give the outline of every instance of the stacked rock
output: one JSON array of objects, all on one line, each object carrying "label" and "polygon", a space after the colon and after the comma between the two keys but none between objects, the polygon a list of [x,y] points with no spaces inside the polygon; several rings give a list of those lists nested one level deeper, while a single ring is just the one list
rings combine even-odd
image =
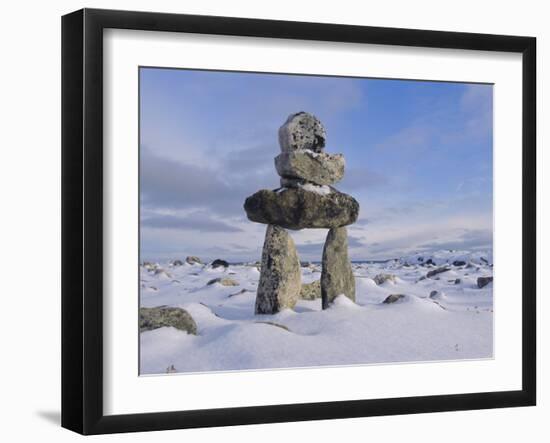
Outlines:
[{"label": "stacked rock", "polygon": [[257,293],[255,310],[256,314],[273,314],[285,308],[293,308],[298,299],[301,286],[300,263],[293,240],[285,229],[298,230],[308,228],[329,228],[323,252],[321,282],[322,305],[325,310],[337,296],[342,294],[355,301],[355,283],[348,255],[347,226],[355,222],[359,212],[359,204],[354,198],[331,187],[344,176],[345,160],[342,154],[329,154],[324,152],[326,137],[326,132],[320,121],[312,114],[301,112],[290,115],[279,131],[279,141],[281,152],[275,159],[275,167],[280,178],[281,187],[274,190],[261,190],[246,199],[244,208],[250,221],[268,224],[262,255],[261,273]]}]

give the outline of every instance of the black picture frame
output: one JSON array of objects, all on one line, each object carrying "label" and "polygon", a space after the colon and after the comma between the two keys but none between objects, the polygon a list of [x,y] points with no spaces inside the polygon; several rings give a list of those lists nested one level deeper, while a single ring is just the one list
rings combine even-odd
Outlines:
[{"label": "black picture frame", "polygon": [[[526,37],[402,29],[159,13],[83,9],[64,16],[62,20],[62,426],[82,434],[95,434],[310,420],[524,406],[536,405],[536,104],[536,38]],[[522,54],[523,79],[522,116],[523,195],[522,332],[522,389],[514,391],[466,393],[462,394],[279,405],[105,416],[103,412],[103,298],[102,294],[103,274],[103,180],[103,107],[103,30],[109,28],[325,41],[508,52]]]}]

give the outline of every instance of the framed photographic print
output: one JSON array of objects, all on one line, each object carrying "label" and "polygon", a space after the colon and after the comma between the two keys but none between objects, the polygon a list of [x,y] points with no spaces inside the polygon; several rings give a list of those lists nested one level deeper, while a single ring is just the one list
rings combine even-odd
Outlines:
[{"label": "framed photographic print", "polygon": [[62,159],[63,163],[62,426],[84,434],[93,434],[535,405],[536,398],[535,281],[536,239],[535,77],[536,43],[535,38],[234,18],[84,9],[62,17]]}]

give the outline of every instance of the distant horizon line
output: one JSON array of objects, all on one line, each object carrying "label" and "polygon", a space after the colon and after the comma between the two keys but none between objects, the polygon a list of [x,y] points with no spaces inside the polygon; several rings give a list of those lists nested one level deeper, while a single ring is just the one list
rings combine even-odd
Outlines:
[{"label": "distant horizon line", "polygon": [[[475,250],[438,250],[430,252],[417,252],[395,256],[388,258],[372,258],[350,259],[350,263],[381,263],[398,260],[408,256],[424,254],[428,256],[437,252],[443,252],[443,251],[451,253],[457,252],[458,253],[473,253],[477,252],[482,253],[492,253],[492,247],[491,249]],[[183,258],[182,255],[174,254],[174,256],[162,258],[157,257],[153,258],[140,258],[139,260],[140,264],[151,261],[164,262],[168,262],[178,260],[185,261],[186,257],[190,257],[193,255],[185,255]],[[261,262],[261,257],[256,259],[244,260],[243,259],[237,260],[224,259],[219,257],[214,259],[202,261],[201,264],[207,264],[215,260],[222,260],[226,261],[230,264],[247,264]],[[311,263],[316,264],[323,263],[321,259],[317,260],[300,260],[300,263]]]}]

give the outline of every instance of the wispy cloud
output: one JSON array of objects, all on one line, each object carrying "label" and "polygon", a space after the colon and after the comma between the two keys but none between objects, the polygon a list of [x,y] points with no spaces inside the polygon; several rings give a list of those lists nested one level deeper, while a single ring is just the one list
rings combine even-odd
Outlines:
[{"label": "wispy cloud", "polygon": [[213,218],[208,214],[202,213],[194,213],[186,217],[181,217],[169,215],[159,215],[143,219],[141,223],[141,227],[164,229],[183,229],[194,230],[200,232],[225,232],[229,233],[236,232],[243,232],[240,228],[217,219]]}]

